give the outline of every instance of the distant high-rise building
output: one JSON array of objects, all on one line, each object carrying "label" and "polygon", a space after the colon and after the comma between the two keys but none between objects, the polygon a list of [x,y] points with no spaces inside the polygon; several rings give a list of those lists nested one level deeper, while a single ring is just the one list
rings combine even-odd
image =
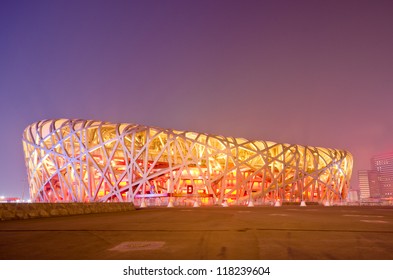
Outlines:
[{"label": "distant high-rise building", "polygon": [[374,156],[371,159],[371,170],[360,170],[358,173],[360,196],[360,199],[377,198],[393,198],[393,152]]},{"label": "distant high-rise building", "polygon": [[379,174],[377,171],[373,170],[368,170],[368,179],[370,195],[371,198],[380,198],[381,196],[379,181],[378,180]]},{"label": "distant high-rise building", "polygon": [[[379,155],[372,157],[371,162],[372,169],[376,172],[377,176],[376,180],[378,181],[380,196],[383,198],[389,197],[393,197],[393,152]],[[374,180],[376,178],[373,176]],[[369,179],[370,182],[370,176]],[[371,193],[371,188],[370,191]]]},{"label": "distant high-rise building", "polygon": [[369,183],[368,170],[359,170],[358,173],[359,187],[360,195],[360,200],[370,198],[370,188]]}]

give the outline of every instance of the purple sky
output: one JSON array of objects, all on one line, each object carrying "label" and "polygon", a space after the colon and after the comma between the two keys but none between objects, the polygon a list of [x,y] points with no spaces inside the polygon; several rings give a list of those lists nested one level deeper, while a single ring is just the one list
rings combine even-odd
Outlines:
[{"label": "purple sky", "polygon": [[149,1],[33,1],[3,0],[0,4],[0,104],[1,143],[0,150],[0,195],[28,196],[28,188],[21,141],[23,128],[36,121],[49,118],[78,118],[135,123],[216,134],[297,144],[347,149],[354,155],[355,162],[352,186],[358,187],[357,170],[369,168],[369,160],[372,155],[393,150],[393,1],[227,1],[189,1],[185,0]]}]

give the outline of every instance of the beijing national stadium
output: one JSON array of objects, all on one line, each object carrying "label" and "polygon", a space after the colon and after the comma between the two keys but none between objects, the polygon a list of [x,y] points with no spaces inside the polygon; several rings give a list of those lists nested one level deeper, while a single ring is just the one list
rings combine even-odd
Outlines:
[{"label": "beijing national stadium", "polygon": [[41,120],[27,127],[23,134],[23,145],[31,198],[33,202],[132,202],[137,206],[188,206],[221,205],[225,206],[238,205],[272,205],[285,202],[332,204],[344,201],[347,197],[353,162],[352,155],[344,150],[251,140],[134,124],[74,119]]}]

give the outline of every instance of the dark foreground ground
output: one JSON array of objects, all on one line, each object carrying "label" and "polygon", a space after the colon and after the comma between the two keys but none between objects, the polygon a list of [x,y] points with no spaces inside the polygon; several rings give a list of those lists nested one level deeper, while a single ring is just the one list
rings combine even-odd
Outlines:
[{"label": "dark foreground ground", "polygon": [[91,260],[104,259],[266,259],[292,260],[337,259],[341,260],[356,259],[393,259],[393,207],[333,207],[311,206],[302,208],[298,206],[277,207],[183,208],[147,208],[128,212],[95,214],[74,216],[0,222],[0,259],[37,259],[41,260],[54,259],[87,259]]}]

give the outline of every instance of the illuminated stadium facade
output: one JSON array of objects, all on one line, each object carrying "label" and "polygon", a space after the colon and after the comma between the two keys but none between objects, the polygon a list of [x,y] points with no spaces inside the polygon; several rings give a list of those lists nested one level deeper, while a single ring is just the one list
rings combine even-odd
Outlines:
[{"label": "illuminated stadium facade", "polygon": [[116,124],[98,121],[59,119],[36,122],[25,129],[23,136],[23,142],[31,199],[36,202],[133,202],[140,206],[162,205],[254,205],[271,204],[286,201],[291,202],[310,201],[322,203],[330,203],[341,202],[346,198],[352,169],[352,157],[349,152],[342,150],[276,143],[267,141],[251,141],[241,138],[227,137],[132,124]]}]

